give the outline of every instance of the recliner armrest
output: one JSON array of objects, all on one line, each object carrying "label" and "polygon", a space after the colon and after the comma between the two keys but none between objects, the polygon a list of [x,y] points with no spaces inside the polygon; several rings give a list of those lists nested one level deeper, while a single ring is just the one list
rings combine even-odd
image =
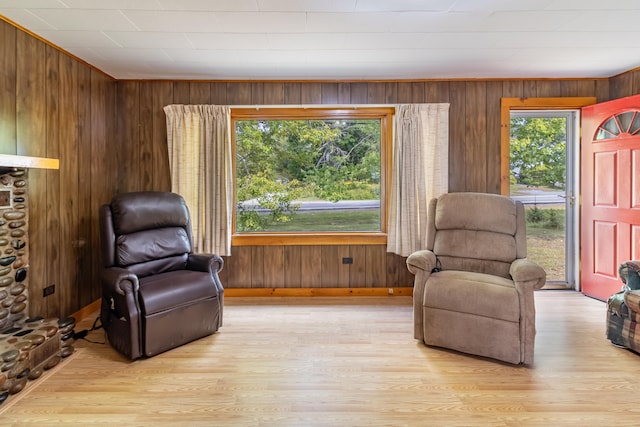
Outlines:
[{"label": "recliner armrest", "polygon": [[189,270],[207,272],[220,272],[223,268],[224,264],[224,260],[218,255],[212,254],[189,254],[186,268]]},{"label": "recliner armrest", "polygon": [[524,284],[531,284],[534,290],[542,288],[546,282],[546,273],[544,269],[536,263],[527,259],[516,259],[511,265],[509,272],[516,286],[521,286]]},{"label": "recliner armrest", "polygon": [[413,293],[414,338],[424,342],[423,313],[423,305],[425,285],[433,270],[436,266],[436,255],[430,250],[426,250],[417,251],[409,255],[406,261],[407,268],[411,273],[415,275]]},{"label": "recliner armrest", "polygon": [[413,253],[408,257],[406,261],[407,267],[411,273],[415,275],[421,271],[430,274],[432,270],[436,267],[436,257],[434,253],[430,250],[420,250]]},{"label": "recliner armrest", "polygon": [[137,293],[139,288],[139,281],[137,275],[124,268],[116,267],[102,269],[101,278],[103,284],[103,288],[120,295],[125,295],[128,293]]}]

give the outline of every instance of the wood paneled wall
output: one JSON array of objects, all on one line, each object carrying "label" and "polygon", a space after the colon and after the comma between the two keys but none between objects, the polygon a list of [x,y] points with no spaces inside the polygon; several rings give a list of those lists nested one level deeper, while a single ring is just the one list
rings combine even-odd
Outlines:
[{"label": "wood paneled wall", "polygon": [[[380,82],[155,82],[136,81],[119,82],[117,93],[118,136],[131,151],[130,159],[123,158],[121,164],[121,189],[169,189],[165,123],[162,106],[172,103],[195,104],[259,105],[336,104],[381,104],[439,102],[450,103],[450,190],[500,193],[500,98],[505,97],[595,96],[600,100],[609,100],[609,85],[608,80],[589,80],[424,81]],[[234,247],[221,276],[225,286],[229,288],[333,287],[390,287],[411,285],[413,277],[407,271],[404,258],[386,253],[384,246],[274,246]],[[354,264],[342,264],[342,257],[353,257]]]},{"label": "wood paneled wall", "polygon": [[[97,216],[99,205],[108,201],[117,189],[118,164],[116,158],[118,151],[115,135],[115,104],[116,84],[114,80],[5,22],[0,20],[0,153],[60,158],[60,169],[56,171],[29,169],[29,234],[30,262],[28,269],[30,316],[66,316],[100,297],[96,273],[99,266]],[[54,295],[43,298],[43,288],[51,284],[57,285]]]},{"label": "wood paneled wall", "polygon": [[640,68],[609,78],[610,86],[610,94],[609,99],[616,99],[625,97],[635,95],[640,93]]},{"label": "wood paneled wall", "polygon": [[[521,97],[595,96],[600,102],[640,93],[640,71],[635,70],[609,79],[547,80],[509,80],[361,82],[317,82],[117,81],[0,20],[0,152],[60,158],[60,171],[30,171],[30,312],[45,316],[65,316],[100,298],[100,288],[96,275],[100,264],[97,227],[98,207],[118,192],[142,190],[168,190],[170,186],[163,107],[170,103],[248,105],[299,104],[374,104],[424,102],[450,102],[450,191],[477,191],[498,193],[500,188],[500,97]],[[401,257],[387,254],[382,246],[339,245],[335,246],[287,246],[235,247],[222,275],[226,287],[378,287],[407,286],[412,280]],[[42,287],[56,283],[56,294],[42,298]],[[346,265],[341,263],[344,256],[353,257],[354,264]]]}]

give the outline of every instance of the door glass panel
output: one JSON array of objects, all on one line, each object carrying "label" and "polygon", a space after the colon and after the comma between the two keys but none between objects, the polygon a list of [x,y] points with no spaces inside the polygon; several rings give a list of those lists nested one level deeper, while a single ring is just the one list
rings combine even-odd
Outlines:
[{"label": "door glass panel", "polygon": [[628,132],[629,134],[634,135],[638,133],[640,126],[640,117],[637,111],[627,111],[629,112],[620,113],[613,116],[608,119],[601,124],[596,134],[595,140],[612,139]]},{"label": "door glass panel", "polygon": [[617,122],[614,117],[611,117],[610,119],[605,122],[602,126],[605,130],[609,132],[611,134],[606,138],[610,138],[619,134],[620,132]]},{"label": "door glass panel", "polygon": [[596,140],[601,140],[613,138],[616,136],[607,131],[601,128],[599,129],[598,130],[595,139]]},{"label": "door glass panel", "polygon": [[633,112],[628,112],[620,114],[617,117],[620,123],[620,126],[622,130],[622,132],[624,132],[628,131],[629,127],[635,113]]},{"label": "door glass panel", "polygon": [[573,250],[573,216],[575,215],[573,166],[572,159],[575,144],[573,128],[575,124],[573,112],[529,111],[512,111],[510,127],[510,194],[512,198],[523,202],[525,206],[527,233],[527,246],[528,258],[542,266],[547,273],[547,283],[565,286],[573,283],[572,265],[576,254]]},{"label": "door glass panel", "polygon": [[638,133],[638,132],[640,129],[640,114],[639,114],[636,112],[634,119],[630,127],[629,132],[629,133],[634,134]]}]

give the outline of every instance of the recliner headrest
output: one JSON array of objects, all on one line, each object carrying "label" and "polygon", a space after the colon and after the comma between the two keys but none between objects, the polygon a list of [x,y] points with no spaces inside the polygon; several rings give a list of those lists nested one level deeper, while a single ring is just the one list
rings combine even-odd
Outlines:
[{"label": "recliner headrest", "polygon": [[176,193],[147,191],[145,192],[133,192],[117,194],[112,200],[110,205],[112,213],[114,230],[116,235],[128,234],[139,231],[167,227],[187,227],[189,223],[189,211],[183,198]]},{"label": "recliner headrest", "polygon": [[464,193],[450,193],[440,196],[436,208],[435,226],[437,230],[448,229],[478,230],[507,234],[513,236],[517,231],[516,215],[517,215],[515,202],[509,198],[498,195],[485,193]]}]

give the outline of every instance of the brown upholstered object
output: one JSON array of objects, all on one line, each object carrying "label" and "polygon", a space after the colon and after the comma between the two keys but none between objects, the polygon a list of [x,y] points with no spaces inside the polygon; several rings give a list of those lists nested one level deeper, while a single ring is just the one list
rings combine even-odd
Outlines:
[{"label": "brown upholstered object", "polygon": [[[429,345],[438,346],[518,364],[529,364],[533,362],[535,335],[535,309],[533,292],[544,285],[547,276],[540,266],[526,259],[526,231],[523,205],[503,196],[481,193],[448,193],[430,202],[427,220],[427,247],[409,256],[406,265],[415,276],[414,287],[414,337]],[[440,271],[432,272],[437,265]]]},{"label": "brown upholstered object", "polygon": [[103,290],[101,319],[112,347],[132,359],[154,355],[210,334],[218,330],[222,323],[224,291],[217,274],[223,267],[223,259],[216,255],[193,255],[190,215],[183,198],[177,194],[161,192],[135,192],[116,195],[110,204],[102,206],[100,213],[100,232],[103,266],[101,277]]}]

